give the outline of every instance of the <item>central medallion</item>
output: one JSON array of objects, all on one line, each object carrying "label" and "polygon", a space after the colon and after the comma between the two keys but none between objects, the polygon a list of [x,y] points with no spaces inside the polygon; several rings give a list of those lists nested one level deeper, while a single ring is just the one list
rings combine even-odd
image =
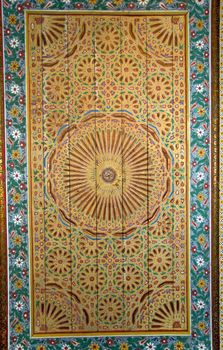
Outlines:
[{"label": "central medallion", "polygon": [[159,213],[162,204],[170,194],[171,188],[170,174],[171,160],[169,153],[166,149],[153,129],[137,122],[125,113],[106,115],[90,115],[80,122],[62,130],[57,140],[57,144],[48,157],[48,192],[55,203],[61,216],[62,222],[70,224],[75,227],[79,227],[84,232],[92,236],[104,236],[111,235],[117,237],[123,237],[132,234],[138,226],[144,226],[153,221]]},{"label": "central medallion", "polygon": [[105,168],[102,173],[101,176],[103,180],[107,183],[112,183],[114,182],[116,178],[116,174],[115,170],[109,167],[107,168]]}]

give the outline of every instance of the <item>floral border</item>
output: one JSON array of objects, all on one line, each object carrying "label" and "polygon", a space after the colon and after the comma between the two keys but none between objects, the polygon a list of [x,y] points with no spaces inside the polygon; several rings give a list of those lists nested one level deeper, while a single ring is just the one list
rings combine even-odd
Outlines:
[{"label": "floral border", "polygon": [[[3,350],[7,348],[8,333],[7,318],[8,309],[7,304],[7,298],[8,300],[7,291],[7,250],[6,217],[6,202],[5,179],[5,144],[4,111],[4,94],[3,61],[3,49],[0,52],[0,273],[1,277],[0,282],[0,310],[1,314],[0,321],[0,327],[1,331],[0,338],[0,344],[2,344]],[[0,48],[4,47],[3,46],[3,41],[2,32],[0,32]],[[1,28],[2,19],[1,0],[0,1],[0,26]]]},{"label": "floral border", "polygon": [[[7,160],[8,215],[10,288],[9,293],[10,325],[9,334],[10,344],[9,349],[17,350],[34,349],[40,350],[51,349],[103,350],[101,349],[139,350],[143,349],[162,350],[173,349],[177,350],[190,349],[207,350],[211,349],[210,281],[210,268],[209,229],[210,183],[209,179],[210,165],[210,130],[209,115],[210,111],[209,80],[209,17],[210,4],[209,0],[165,0],[161,2],[157,0],[135,0],[130,2],[126,0],[84,0],[80,2],[73,0],[5,0],[3,5],[4,33],[6,118]],[[124,337],[110,337],[50,339],[30,339],[29,332],[29,283],[27,208],[26,128],[25,97],[25,59],[24,36],[24,9],[35,9],[118,10],[188,10],[190,15],[190,45],[191,137],[191,264],[191,299],[192,335],[185,337],[176,336]]]},{"label": "floral border", "polygon": [[220,3],[223,4],[222,0],[212,2],[212,25],[211,38],[212,42],[211,53],[211,73],[212,77],[211,92],[211,145],[212,148],[211,153],[212,189],[212,194],[211,207],[212,213],[211,217],[212,231],[211,229],[212,234],[211,238],[212,242],[212,252],[211,256],[212,266],[212,276],[211,280],[212,284],[212,331],[213,349],[220,349],[219,325],[220,327],[219,318],[219,314],[220,310],[219,305],[219,203],[219,149],[219,125],[220,121],[219,114],[219,44],[220,46],[219,35]]}]

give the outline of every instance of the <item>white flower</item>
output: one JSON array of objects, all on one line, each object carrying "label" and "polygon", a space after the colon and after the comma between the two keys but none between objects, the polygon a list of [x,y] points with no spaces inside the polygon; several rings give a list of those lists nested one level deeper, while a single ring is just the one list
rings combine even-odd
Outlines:
[{"label": "white flower", "polygon": [[201,300],[200,299],[197,303],[198,310],[199,309],[203,309],[205,305],[203,301]]},{"label": "white flower", "polygon": [[15,348],[15,350],[24,350],[24,347],[20,344],[18,344]]},{"label": "white flower", "polygon": [[202,93],[204,88],[202,84],[198,84],[196,87],[196,91]]},{"label": "white flower", "polygon": [[202,49],[204,47],[204,43],[203,40],[199,40],[196,44],[196,47],[200,49]]},{"label": "white flower", "polygon": [[16,140],[18,140],[20,138],[21,134],[19,130],[15,129],[12,133],[12,137]]},{"label": "white flower", "polygon": [[[70,0],[62,0],[62,2],[66,4],[70,4]],[[71,348],[67,349],[69,350]],[[67,350],[66,348],[65,350]]]},{"label": "white flower", "polygon": [[23,309],[24,305],[21,301],[17,302],[16,301],[15,306],[16,310],[21,311]]},{"label": "white flower", "polygon": [[17,267],[21,267],[22,266],[24,262],[21,258],[17,258],[15,262],[15,264]]},{"label": "white flower", "polygon": [[69,345],[65,344],[62,346],[62,350],[71,350],[71,347]]},{"label": "white flower", "polygon": [[202,257],[198,257],[196,260],[196,261],[198,265],[199,266],[203,266],[204,264],[204,259]]},{"label": "white flower", "polygon": [[20,87],[16,84],[14,84],[12,85],[10,91],[11,89],[11,93],[15,94],[15,95],[19,93],[20,91]]},{"label": "white flower", "polygon": [[142,5],[147,5],[149,2],[149,0],[138,0],[139,5],[144,6]]},{"label": "white flower", "polygon": [[20,224],[22,222],[22,218],[21,215],[15,215],[13,219],[14,224]]},{"label": "white flower", "polygon": [[204,4],[204,0],[195,0],[195,2],[199,5],[203,5]]},{"label": "white flower", "polygon": [[202,128],[198,128],[196,132],[197,132],[197,135],[199,138],[203,136],[204,134],[204,129]]},{"label": "white flower", "polygon": [[9,43],[12,48],[15,48],[19,46],[19,42],[17,38],[12,38]]},{"label": "white flower", "polygon": [[200,223],[204,222],[204,220],[203,216],[199,215],[196,217],[197,222]]},{"label": "white flower", "polygon": [[198,350],[206,350],[206,345],[205,347],[204,343],[199,343],[198,346]]},{"label": "white flower", "polygon": [[204,173],[200,172],[198,172],[197,175],[197,180],[200,181],[204,179]]},{"label": "white flower", "polygon": [[148,343],[146,347],[146,350],[155,350],[156,348],[156,346],[152,343]]},{"label": "white flower", "polygon": [[21,175],[18,171],[14,171],[13,175],[13,179],[17,181],[21,179]]}]

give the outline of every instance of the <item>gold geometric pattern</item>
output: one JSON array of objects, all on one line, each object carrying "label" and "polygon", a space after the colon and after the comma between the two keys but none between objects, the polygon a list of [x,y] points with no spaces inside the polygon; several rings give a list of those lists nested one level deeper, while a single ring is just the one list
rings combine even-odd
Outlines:
[{"label": "gold geometric pattern", "polygon": [[58,13],[47,11],[31,12],[27,13],[27,50],[29,79],[27,83],[28,99],[29,198],[30,236],[31,245],[32,335],[46,335],[151,334],[172,333],[185,334],[189,333],[189,246],[188,151],[187,50],[186,15],[182,13],[141,14],[109,13]]}]

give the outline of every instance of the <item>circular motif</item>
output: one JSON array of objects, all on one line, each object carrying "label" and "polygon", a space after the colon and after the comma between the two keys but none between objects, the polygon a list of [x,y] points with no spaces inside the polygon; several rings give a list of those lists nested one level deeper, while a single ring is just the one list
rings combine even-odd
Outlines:
[{"label": "circular motif", "polygon": [[180,308],[180,302],[181,301],[177,300],[175,301],[171,301],[167,303],[164,303],[155,313],[152,319],[151,329],[155,329],[180,329],[182,328],[182,324]]},{"label": "circular motif", "polygon": [[156,73],[148,77],[145,87],[145,93],[149,100],[154,103],[161,103],[169,101],[173,96],[173,85],[172,80],[168,77],[161,73],[157,74]]},{"label": "circular motif", "polygon": [[61,223],[58,217],[58,215],[54,214],[50,214],[49,217],[46,218],[46,225],[47,229],[46,232],[48,232],[50,237],[56,240],[60,241],[61,239],[65,239],[70,233],[70,227],[65,225]]},{"label": "circular motif", "polygon": [[116,24],[107,21],[97,26],[95,32],[96,32],[95,37],[96,45],[96,49],[102,53],[106,54],[110,54],[115,52],[119,49],[121,37],[120,39],[120,30]]},{"label": "circular motif", "polygon": [[44,85],[44,88],[46,99],[49,103],[57,104],[61,104],[65,103],[67,99],[68,99],[71,92],[70,85],[71,84],[68,77],[62,74],[58,74],[54,73],[46,77]]},{"label": "circular motif", "polygon": [[99,265],[88,265],[83,267],[77,275],[77,282],[80,287],[82,291],[88,294],[96,294],[100,288],[102,291],[102,287],[106,285],[106,274],[103,268],[98,266]]},{"label": "circular motif", "polygon": [[75,98],[74,105],[75,103],[75,112],[77,116],[83,115],[85,113],[91,111],[91,112],[96,110],[105,111],[106,109],[106,102],[103,95],[100,95],[100,93],[97,94],[93,91],[89,91],[91,92],[85,92],[77,96],[79,97]]},{"label": "circular motif", "polygon": [[142,251],[143,247],[143,243],[142,236],[138,234],[136,234],[132,237],[130,237],[123,241],[123,239],[117,239],[115,242],[115,248],[118,255],[122,257],[124,256],[131,257],[135,257]]},{"label": "circular motif", "polygon": [[101,81],[103,76],[102,71],[104,67],[101,61],[102,60],[97,57],[96,59],[94,56],[90,55],[88,56],[79,57],[78,56],[77,61],[74,65],[74,72],[75,76],[79,82],[85,85],[93,85],[96,81],[99,82]]},{"label": "circular motif", "polygon": [[106,252],[107,248],[107,244],[106,240],[102,239],[98,240],[94,240],[83,235],[80,235],[79,233],[77,240],[77,248],[79,253],[80,251],[80,255],[87,258],[95,258],[102,255]]},{"label": "circular motif", "polygon": [[[74,124],[61,134],[61,138],[57,138],[58,142],[48,159],[49,167],[49,183],[48,190],[57,206],[63,221],[71,223],[91,235],[99,237],[110,235],[121,237],[127,236],[134,232],[137,226],[145,225],[149,221],[153,221],[159,212],[161,203],[165,201],[170,191],[170,181],[169,174],[171,163],[169,154],[156,135],[155,131],[139,123],[124,114],[119,115],[115,114],[103,117],[90,116],[78,124]],[[121,128],[121,120],[125,128]]]},{"label": "circular motif", "polygon": [[164,137],[168,134],[171,128],[171,115],[168,113],[159,111],[155,111],[149,116],[148,121],[148,122],[155,126],[159,130],[160,134]]},{"label": "circular motif", "polygon": [[167,246],[159,246],[161,245],[150,248],[148,256],[148,266],[150,270],[157,274],[158,273],[165,273],[171,269],[172,265],[172,258],[171,249],[166,247]]},{"label": "circular motif", "polygon": [[149,227],[149,234],[152,236],[159,237],[157,238],[163,237],[167,237],[170,232],[172,232],[172,226],[173,224],[169,216],[165,213],[157,220],[157,221],[155,224]]},{"label": "circular motif", "polygon": [[148,19],[148,33],[150,33],[150,36],[154,36],[155,38],[160,44],[168,46],[171,50],[174,46],[179,47],[180,37],[181,35],[182,37],[182,29],[180,25],[180,19],[179,17],[169,16],[159,16],[157,17],[155,16]]},{"label": "circular motif", "polygon": [[141,75],[141,68],[140,64],[137,60],[132,57],[124,56],[118,56],[112,65],[112,67],[111,72],[114,79],[117,83],[122,84],[130,85],[138,81],[138,80]]},{"label": "circular motif", "polygon": [[126,265],[117,266],[116,271],[114,278],[115,284],[118,290],[122,290],[130,294],[135,293],[142,285],[143,281],[143,277],[139,267],[133,265],[133,264],[130,264]]},{"label": "circular motif", "polygon": [[101,176],[103,180],[107,183],[110,183],[114,182],[114,181],[116,177],[116,173],[114,169],[107,167],[109,168],[105,168],[102,172]]},{"label": "circular motif", "polygon": [[[42,64],[47,67],[52,67],[59,63],[61,59],[65,58],[66,59],[74,54],[77,48],[77,44],[80,45],[85,38],[86,30],[86,24],[83,22],[82,24],[79,20],[75,21],[64,15],[44,16],[36,15],[33,19],[30,24],[30,28],[32,37],[32,41],[37,49],[37,52],[41,52]],[[72,36],[72,37],[67,46],[67,40],[64,39],[68,36]]]},{"label": "circular motif", "polygon": [[50,332],[58,330],[62,332],[70,330],[71,310],[69,306],[69,302],[65,294],[52,292],[46,296],[46,300],[43,301],[38,309],[40,312],[39,320],[41,329],[41,331]]},{"label": "circular motif", "polygon": [[[67,46],[64,40],[66,21],[66,16],[37,16],[34,21],[31,25],[31,29],[33,30],[34,34],[34,40],[37,46],[42,50],[43,60],[45,61],[51,59],[58,59],[58,56],[65,52]],[[41,30],[36,28],[36,26],[41,26]]]},{"label": "circular motif", "polygon": [[114,97],[112,105],[113,110],[117,111],[118,110],[123,110],[134,113],[134,114],[138,114],[140,110],[141,104],[139,97],[135,95],[128,91],[129,92],[124,92]]},{"label": "circular motif", "polygon": [[50,271],[56,275],[60,275],[58,276],[64,275],[64,276],[70,273],[71,271],[72,262],[72,258],[71,253],[65,248],[57,247],[52,249],[47,253],[46,263]]},{"label": "circular motif", "polygon": [[99,299],[97,307],[99,319],[102,324],[115,324],[123,319],[124,312],[125,308],[124,302],[122,298],[115,295],[107,295],[100,298]]},{"label": "circular motif", "polygon": [[55,138],[61,126],[62,126],[69,122],[68,118],[69,117],[65,115],[63,111],[53,111],[55,112],[50,112],[46,117],[45,128],[46,126],[46,131],[50,136],[51,137]]}]

